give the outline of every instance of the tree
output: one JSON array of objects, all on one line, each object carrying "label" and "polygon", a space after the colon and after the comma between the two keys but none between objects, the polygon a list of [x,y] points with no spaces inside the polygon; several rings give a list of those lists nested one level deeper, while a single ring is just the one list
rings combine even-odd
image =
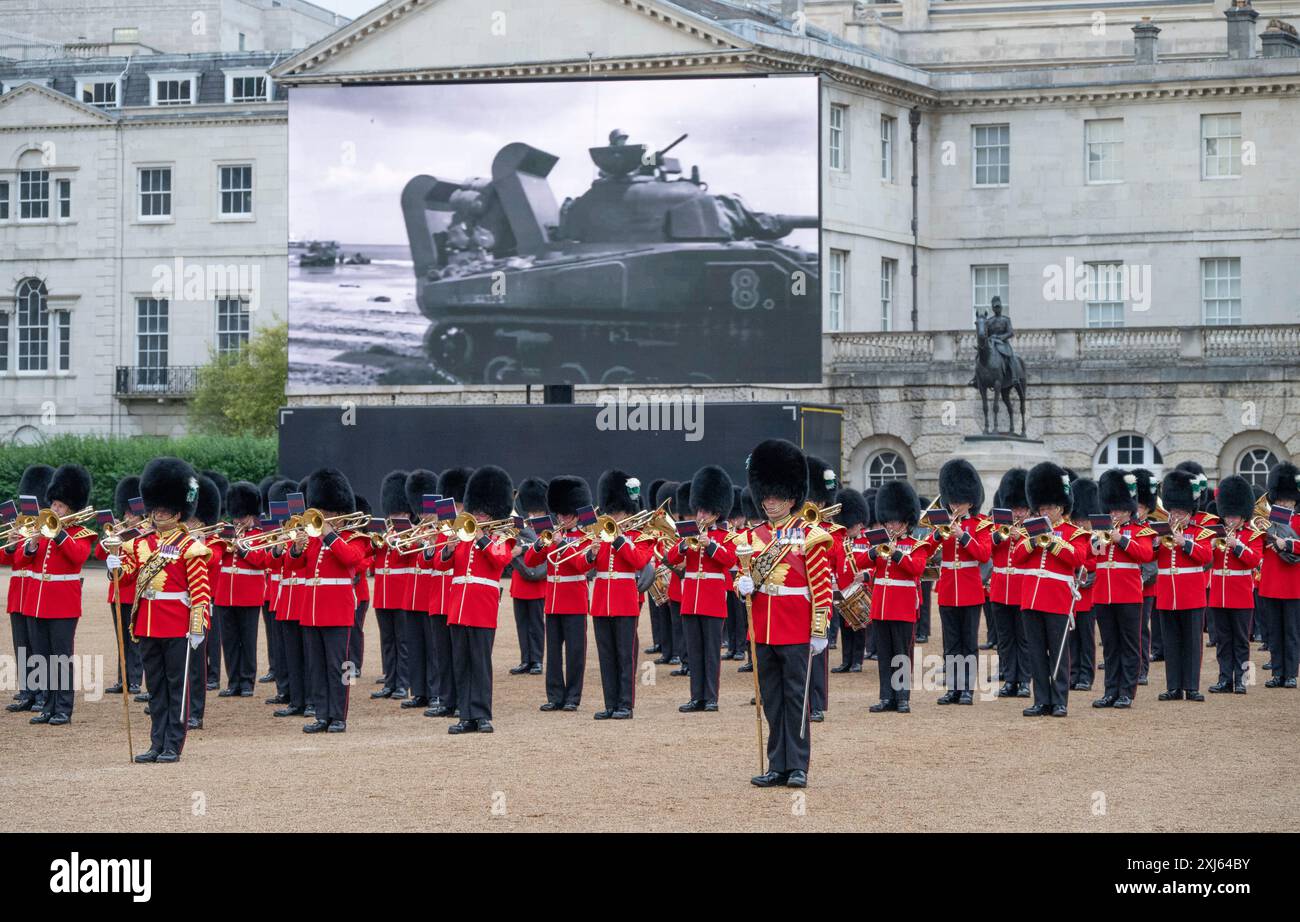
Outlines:
[{"label": "tree", "polygon": [[271,436],[277,432],[278,410],[283,405],[288,371],[288,330],[286,322],[256,331],[246,346],[237,352],[218,355],[213,353],[209,364],[199,369],[196,393],[190,405],[190,423],[197,432],[215,435]]}]

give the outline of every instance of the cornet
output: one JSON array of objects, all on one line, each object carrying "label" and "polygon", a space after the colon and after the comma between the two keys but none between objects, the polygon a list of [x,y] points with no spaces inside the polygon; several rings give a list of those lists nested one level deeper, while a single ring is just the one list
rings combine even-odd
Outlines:
[{"label": "cornet", "polygon": [[1221,551],[1226,551],[1234,545],[1236,540],[1236,535],[1239,529],[1225,529],[1225,535],[1220,537],[1215,537],[1211,542],[1214,549]]}]

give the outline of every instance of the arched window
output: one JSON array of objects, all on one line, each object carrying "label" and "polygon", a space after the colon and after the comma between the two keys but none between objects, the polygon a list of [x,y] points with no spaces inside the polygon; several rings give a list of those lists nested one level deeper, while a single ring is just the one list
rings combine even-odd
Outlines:
[{"label": "arched window", "polygon": [[908,475],[905,462],[899,454],[891,450],[883,450],[872,454],[865,465],[864,474],[864,482],[866,488],[878,487],[887,481],[896,480],[905,480]]},{"label": "arched window", "polygon": [[1267,448],[1255,447],[1247,450],[1240,455],[1235,466],[1235,471],[1253,485],[1262,488],[1266,487],[1268,474],[1272,467],[1279,463],[1276,455]]},{"label": "arched window", "polygon": [[16,296],[18,359],[18,371],[41,371],[49,369],[49,351],[50,323],[46,286],[40,280],[28,278],[21,281],[18,286]]},{"label": "arched window", "polygon": [[1122,433],[1111,436],[1100,445],[1094,460],[1093,471],[1094,479],[1109,468],[1116,467],[1127,469],[1142,468],[1151,470],[1158,478],[1162,473],[1163,459],[1159,450],[1151,440],[1139,434],[1133,433]]}]

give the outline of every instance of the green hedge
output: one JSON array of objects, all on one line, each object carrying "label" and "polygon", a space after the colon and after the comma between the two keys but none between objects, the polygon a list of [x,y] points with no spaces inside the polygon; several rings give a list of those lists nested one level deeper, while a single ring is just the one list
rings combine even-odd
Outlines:
[{"label": "green hedge", "polygon": [[25,468],[32,464],[43,463],[56,467],[64,463],[78,463],[86,466],[93,476],[92,500],[95,508],[110,508],[115,484],[121,477],[140,473],[148,461],[157,456],[169,455],[186,459],[198,470],[216,470],[232,480],[248,480],[255,483],[277,470],[278,446],[275,438],[209,436],[109,438],[70,435],[53,438],[37,445],[0,447],[0,500],[16,497],[18,483]]}]

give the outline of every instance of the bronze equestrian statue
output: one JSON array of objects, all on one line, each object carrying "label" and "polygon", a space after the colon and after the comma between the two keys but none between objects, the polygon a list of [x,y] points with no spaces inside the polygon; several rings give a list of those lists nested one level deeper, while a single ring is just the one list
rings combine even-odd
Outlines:
[{"label": "bronze equestrian statue", "polygon": [[[1009,341],[1014,335],[1010,319],[1002,314],[1001,298],[994,296],[991,302],[992,317],[981,311],[976,317],[977,347],[977,362],[975,376],[970,384],[980,391],[984,414],[983,428],[984,434],[991,434],[998,430],[998,394],[1006,407],[1008,415],[1007,435],[1015,433],[1014,416],[1009,394],[1014,389],[1019,396],[1021,423],[1019,435],[1025,437],[1025,399],[1026,375],[1023,361],[1015,353]],[[993,409],[993,428],[990,430],[988,392],[991,388],[994,392]]]}]

